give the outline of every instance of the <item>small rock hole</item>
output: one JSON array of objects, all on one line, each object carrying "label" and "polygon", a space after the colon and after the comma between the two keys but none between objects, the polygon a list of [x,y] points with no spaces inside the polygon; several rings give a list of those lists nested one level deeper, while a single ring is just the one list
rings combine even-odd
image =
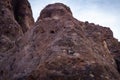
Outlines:
[{"label": "small rock hole", "polygon": [[56,32],[52,30],[51,29],[50,33],[53,34]]},{"label": "small rock hole", "polygon": [[2,71],[1,69],[0,74],[3,75],[3,70]]},{"label": "small rock hole", "polygon": [[3,11],[0,12],[3,14],[5,14],[5,12]]},{"label": "small rock hole", "polygon": [[8,34],[11,32],[7,31],[4,33]]}]

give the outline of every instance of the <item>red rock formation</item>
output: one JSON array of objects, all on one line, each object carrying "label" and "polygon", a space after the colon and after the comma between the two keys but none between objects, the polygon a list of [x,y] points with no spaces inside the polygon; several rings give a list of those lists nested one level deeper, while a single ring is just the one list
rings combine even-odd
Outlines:
[{"label": "red rock formation", "polygon": [[[113,54],[114,50],[119,50],[119,46],[117,46],[118,42],[113,36],[112,31],[108,28],[86,22],[85,23],[77,20],[73,17],[71,12],[69,8],[65,5],[61,3],[57,3],[55,4],[51,4],[45,7],[42,11],[34,27],[27,31],[23,37],[16,41],[13,48],[6,52],[3,53],[8,55],[0,57],[0,76],[1,74],[0,79],[3,80],[120,80],[120,75],[118,71],[119,68],[117,67]],[[114,49],[112,47],[115,42],[116,44],[116,48]],[[117,63],[119,59],[117,55],[115,55],[115,59],[117,59]],[[119,54],[119,51],[115,53]]]}]

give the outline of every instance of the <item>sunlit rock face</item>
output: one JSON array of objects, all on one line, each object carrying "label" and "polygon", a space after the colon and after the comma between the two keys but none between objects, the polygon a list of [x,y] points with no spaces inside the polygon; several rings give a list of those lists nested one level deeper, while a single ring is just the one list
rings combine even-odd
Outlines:
[{"label": "sunlit rock face", "polygon": [[65,5],[61,3],[54,3],[56,4],[51,4],[47,6],[42,10],[40,15],[40,19],[47,18],[59,19],[60,18],[64,16],[72,16],[72,12],[71,12],[70,8]]},{"label": "sunlit rock face", "polygon": [[[56,4],[51,4],[45,7],[42,11],[37,21],[34,25],[33,28],[29,29],[26,33],[14,42],[14,47],[11,48],[0,52],[0,80],[120,80],[119,67],[119,42],[113,37],[113,33],[112,32],[109,28],[103,27],[99,25],[96,25],[93,23],[79,21],[72,16],[72,13],[69,8],[65,5],[61,3],[54,3]],[[2,48],[6,45],[9,44],[9,39],[4,36],[1,37],[1,41],[3,41],[3,44],[6,43]]]}]

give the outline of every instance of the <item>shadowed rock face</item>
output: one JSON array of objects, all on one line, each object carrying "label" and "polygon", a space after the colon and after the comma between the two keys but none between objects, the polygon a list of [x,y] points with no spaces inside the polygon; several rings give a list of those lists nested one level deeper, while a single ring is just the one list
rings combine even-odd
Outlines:
[{"label": "shadowed rock face", "polygon": [[13,0],[14,2],[13,1],[14,6],[13,9],[14,7],[14,12],[15,18],[22,28],[22,29],[24,33],[34,25],[34,20],[32,16],[31,6],[30,5],[28,1],[26,0]]},{"label": "shadowed rock face", "polygon": [[[65,5],[61,3],[54,3],[56,4],[51,4],[45,7],[42,11],[39,18],[38,19],[33,28],[32,28],[25,33],[20,39],[15,42],[14,47],[15,48],[10,49],[6,52],[0,52],[0,54],[6,54],[3,56],[0,55],[0,80],[120,80],[119,67],[119,56],[115,55],[120,53],[115,51],[119,51],[120,47],[118,46],[119,42],[114,38],[113,39],[113,34],[111,30],[108,28],[93,24],[94,23],[83,22],[79,21],[74,18],[73,17],[71,12],[69,8]],[[116,48],[112,48],[114,44]]]},{"label": "shadowed rock face", "polygon": [[13,48],[14,43],[16,40],[18,38],[23,35],[23,33],[21,27],[14,18],[14,16],[12,8],[11,1],[9,0],[1,0],[0,3],[0,52],[4,52],[9,50],[9,49]]},{"label": "shadowed rock face", "polygon": [[21,27],[23,32],[25,33],[29,28],[33,26],[34,22],[34,20],[32,16],[32,13],[30,5],[28,1],[26,0],[1,0],[0,3],[1,5],[0,6],[1,10],[0,8],[1,12],[1,15],[0,16],[6,18],[10,18],[14,19],[14,23],[16,21],[20,26]]},{"label": "shadowed rock face", "polygon": [[16,40],[26,32],[29,28],[33,26],[34,22],[32,15],[32,13],[30,5],[28,1],[26,0],[1,0],[0,3],[0,51],[3,52],[8,50],[12,48],[13,48],[13,46]]},{"label": "shadowed rock face", "polygon": [[[27,29],[31,26],[32,26],[34,21],[33,20],[31,9],[31,8],[27,6],[31,6],[30,5],[27,0],[4,0],[0,0],[0,69],[1,67],[0,74],[0,80],[12,80],[11,78],[6,75],[6,74],[10,74],[9,73],[10,66],[14,63],[11,61],[15,61],[13,59],[14,56],[15,58],[15,52],[11,53],[9,52],[16,47],[16,41],[20,39],[22,35],[23,36],[24,35],[23,32],[28,31],[25,29]],[[24,17],[23,15],[20,20],[20,21],[16,18],[19,17],[20,17],[23,12]],[[7,69],[6,71],[2,68],[6,68]],[[4,64],[4,62],[6,59],[7,61]],[[18,6],[18,1],[19,1],[19,5]],[[9,57],[11,57],[10,61],[9,58]],[[21,24],[20,22],[21,20]]]}]

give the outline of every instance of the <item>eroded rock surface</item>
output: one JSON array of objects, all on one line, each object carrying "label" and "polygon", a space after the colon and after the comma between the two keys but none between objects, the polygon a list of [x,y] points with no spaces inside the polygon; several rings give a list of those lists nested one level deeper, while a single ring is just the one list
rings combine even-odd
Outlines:
[{"label": "eroded rock surface", "polygon": [[28,1],[26,0],[1,0],[0,3],[0,51],[7,51],[8,49],[13,47],[15,41],[26,32],[29,28],[33,26],[34,22],[32,15],[32,13],[30,5]]},{"label": "eroded rock surface", "polygon": [[20,26],[17,22],[14,17],[13,10],[10,9],[12,9],[12,5],[9,3],[12,1],[8,0],[1,0],[0,3],[0,52],[4,52],[12,48],[13,48],[14,42],[15,40],[16,42],[16,39],[23,35],[23,34],[22,30]]},{"label": "eroded rock surface", "polygon": [[3,80],[120,80],[119,67],[119,43],[113,36],[113,35],[112,31],[108,28],[93,24],[94,23],[83,22],[76,20],[72,15],[72,13],[70,9],[65,5],[61,3],[54,3],[56,4],[51,4],[45,7],[41,12],[40,16],[34,26],[23,35],[20,39],[15,42],[14,47],[8,51],[3,53],[3,54],[7,54],[4,58],[4,60],[1,56],[0,67],[0,79]]},{"label": "eroded rock surface", "polygon": [[[17,43],[15,42],[18,40],[25,34],[22,33],[25,33],[30,26],[31,28],[34,23],[33,17],[32,16],[32,12],[30,6],[30,5],[27,0],[0,0],[0,80],[13,80],[9,78],[6,74],[8,74],[10,66],[13,64],[12,59],[13,61],[13,57],[15,57],[14,52],[12,53],[9,52],[15,48]],[[21,17],[20,21],[19,19],[18,21],[17,17]],[[11,57],[10,62],[9,62],[9,57]],[[4,62],[6,58],[7,59],[8,59],[6,62]],[[7,68],[7,70],[2,69],[4,68]],[[19,6],[18,4],[19,1]],[[22,17],[20,16],[23,15]],[[21,24],[20,22],[21,20]]]}]

